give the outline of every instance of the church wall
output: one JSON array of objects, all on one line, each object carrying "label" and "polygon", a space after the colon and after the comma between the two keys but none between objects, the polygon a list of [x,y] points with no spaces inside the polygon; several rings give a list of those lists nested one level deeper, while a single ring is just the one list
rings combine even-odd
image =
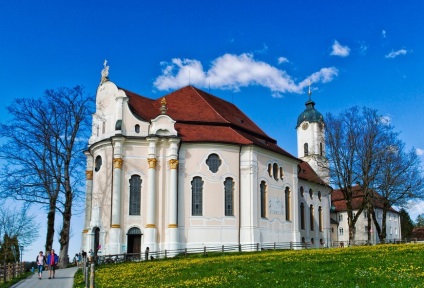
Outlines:
[{"label": "church wall", "polygon": [[[213,143],[209,144],[189,143],[183,143],[180,148],[179,161],[178,217],[180,233],[180,242],[184,245],[195,247],[201,245],[213,245],[238,244],[239,186],[239,146]],[[192,216],[192,182],[194,177],[201,177],[203,184],[203,212],[201,216]],[[233,212],[233,216],[225,216],[224,199],[224,180],[229,177],[233,179],[234,187]],[[206,161],[211,154],[215,154],[219,156],[221,164],[215,173],[211,171],[206,163]]]},{"label": "church wall", "polygon": [[[259,212],[258,216],[260,220],[258,228],[261,236],[256,241],[262,244],[276,242],[290,242],[293,238],[293,221],[294,223],[293,206],[295,195],[293,189],[293,167],[297,165],[282,155],[258,148],[256,148],[258,167],[258,185],[263,181],[266,183],[266,197],[267,205],[266,218],[261,218]],[[287,187],[290,191],[291,195],[290,200],[290,219],[286,220],[286,215],[285,191]],[[257,201],[256,207],[257,211],[261,211],[260,202],[260,188],[259,185],[255,191]],[[276,164],[277,169],[274,171],[274,164]]]},{"label": "church wall", "polygon": [[[325,186],[303,180],[299,180],[299,188],[297,192],[299,199],[298,217],[301,219],[301,211],[300,206],[302,202],[305,208],[304,213],[304,217],[305,225],[303,230],[298,222],[301,236],[301,240],[311,243],[312,247],[321,247],[332,241],[331,240],[330,209],[331,203],[330,188]],[[319,226],[319,207],[321,207],[323,220],[321,232]],[[310,207],[313,204],[313,230],[311,230]],[[302,196],[300,191],[301,187],[303,187],[304,192]],[[321,200],[317,193],[321,192]],[[310,194],[310,190],[312,190],[312,198]]]}]

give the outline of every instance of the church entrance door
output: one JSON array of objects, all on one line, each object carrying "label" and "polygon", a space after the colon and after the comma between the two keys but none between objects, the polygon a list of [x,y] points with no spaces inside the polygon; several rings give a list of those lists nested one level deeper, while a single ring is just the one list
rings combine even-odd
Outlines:
[{"label": "church entrance door", "polygon": [[127,253],[137,253],[137,254],[141,253],[141,240],[142,234],[140,229],[135,227],[134,227],[130,229],[127,234]]}]

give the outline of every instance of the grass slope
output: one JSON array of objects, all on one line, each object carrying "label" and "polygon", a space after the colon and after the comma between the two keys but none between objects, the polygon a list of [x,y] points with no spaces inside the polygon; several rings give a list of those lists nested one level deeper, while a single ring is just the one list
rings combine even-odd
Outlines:
[{"label": "grass slope", "polygon": [[[326,249],[313,249],[298,251],[289,251],[285,250],[235,254],[231,253],[183,258],[178,258],[134,263],[112,264],[96,268],[96,287],[101,288],[129,287],[235,287],[239,286],[250,287],[382,287],[424,287],[424,244],[406,244],[404,245],[384,245]],[[74,283],[75,287],[84,287],[82,273],[77,273]]]}]

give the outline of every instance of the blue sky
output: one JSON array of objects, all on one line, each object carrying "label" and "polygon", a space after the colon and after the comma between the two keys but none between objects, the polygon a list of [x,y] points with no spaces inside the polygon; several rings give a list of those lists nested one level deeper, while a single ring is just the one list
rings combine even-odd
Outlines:
[{"label": "blue sky", "polygon": [[[424,92],[424,23],[422,16],[424,4],[420,1],[221,1],[80,1],[0,1],[0,100],[0,121],[7,121],[8,117],[5,108],[14,98],[42,96],[45,89],[83,85],[89,94],[95,94],[104,60],[108,61],[110,79],[119,86],[148,97],[157,98],[178,88],[191,84],[235,104],[291,154],[297,155],[295,125],[307,99],[307,82],[312,81],[312,97],[321,113],[336,113],[355,105],[371,107],[388,117],[410,149],[414,147],[424,161],[424,130],[421,123]],[[78,250],[81,219],[76,216],[70,255]],[[411,207],[410,213],[413,220],[424,210],[423,204]],[[40,217],[40,224],[45,225],[45,217]],[[39,238],[42,247],[44,235]],[[41,248],[32,247],[36,251]]]}]

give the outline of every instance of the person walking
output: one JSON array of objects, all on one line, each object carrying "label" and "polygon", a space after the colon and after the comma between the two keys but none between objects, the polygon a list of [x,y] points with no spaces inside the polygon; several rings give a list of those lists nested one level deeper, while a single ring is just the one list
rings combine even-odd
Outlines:
[{"label": "person walking", "polygon": [[54,249],[51,249],[50,253],[47,258],[47,264],[49,267],[49,275],[48,279],[55,278],[55,273],[56,267],[58,263],[59,259],[58,255],[54,253]]},{"label": "person walking", "polygon": [[42,276],[43,269],[46,262],[45,257],[42,251],[40,251],[36,258],[36,261],[38,269],[38,279],[41,280]]}]

